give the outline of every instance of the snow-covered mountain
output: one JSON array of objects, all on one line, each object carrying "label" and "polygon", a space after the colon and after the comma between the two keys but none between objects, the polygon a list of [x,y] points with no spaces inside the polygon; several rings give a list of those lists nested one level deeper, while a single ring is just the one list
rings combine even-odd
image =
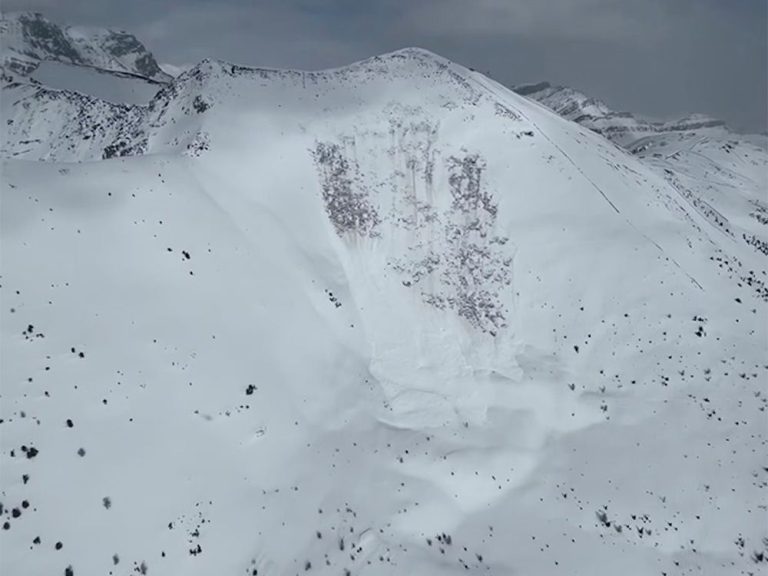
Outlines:
[{"label": "snow-covered mountain", "polygon": [[629,146],[641,138],[662,134],[709,130],[717,134],[725,132],[725,123],[701,114],[695,114],[676,120],[665,122],[654,122],[627,112],[615,112],[600,100],[586,95],[574,89],[563,86],[552,86],[548,81],[536,84],[519,86],[513,89],[519,94],[540,102],[560,115],[584,126],[602,135],[621,146]]},{"label": "snow-covered mountain", "polygon": [[[65,90],[58,98],[70,98],[69,93],[77,93],[115,104],[147,104],[162,85],[171,80],[172,76],[160,69],[154,57],[134,36],[126,32],[106,29],[91,29],[59,25],[51,22],[38,13],[9,13],[0,16],[0,71],[3,77],[5,99],[20,96],[23,100],[30,95]],[[23,90],[7,91],[9,83],[17,88],[21,85],[27,85]]]},{"label": "snow-covered mountain", "polygon": [[20,75],[31,75],[42,62],[55,62],[138,76],[159,82],[167,82],[172,77],[161,70],[153,56],[136,37],[127,32],[107,29],[63,26],[50,22],[41,13],[21,12],[0,15],[0,31],[3,65]]},{"label": "snow-covered mountain", "polygon": [[707,198],[690,180],[711,178],[711,164],[664,167],[631,152],[474,72],[421,49],[407,49],[329,71],[260,70],[207,60],[163,86],[148,105],[113,104],[86,95],[6,78],[3,101],[1,389],[0,571],[6,574],[419,574],[758,574],[768,560],[766,438],[768,313],[765,243],[768,207],[760,181],[760,142],[749,159],[697,145],[701,155],[728,155],[731,168]]}]

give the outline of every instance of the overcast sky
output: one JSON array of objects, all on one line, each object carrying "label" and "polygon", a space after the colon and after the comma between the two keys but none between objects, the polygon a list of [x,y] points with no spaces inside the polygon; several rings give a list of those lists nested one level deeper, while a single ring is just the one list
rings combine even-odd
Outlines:
[{"label": "overcast sky", "polygon": [[210,56],[252,66],[306,68],[332,67],[405,46],[420,46],[483,72],[508,85],[545,80],[574,87],[602,99],[615,109],[633,111],[657,118],[668,118],[699,111],[725,120],[736,129],[766,132],[768,88],[768,9],[766,0],[3,0],[3,10],[37,10],[59,23],[118,27],[135,33],[163,63],[189,64]]}]

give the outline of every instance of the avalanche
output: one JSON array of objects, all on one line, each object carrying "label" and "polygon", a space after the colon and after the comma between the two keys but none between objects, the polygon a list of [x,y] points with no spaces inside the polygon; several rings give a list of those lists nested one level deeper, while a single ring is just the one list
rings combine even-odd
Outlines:
[{"label": "avalanche", "polygon": [[765,150],[759,141],[737,158],[707,139],[709,156],[654,157],[658,140],[637,155],[472,71],[423,50],[405,49],[331,71],[258,70],[207,60],[162,87],[147,105],[116,104],[15,79],[4,90],[1,237],[2,519],[0,569],[5,574],[59,573],[240,574],[669,574],[743,574],[760,572],[766,558],[766,274]]}]

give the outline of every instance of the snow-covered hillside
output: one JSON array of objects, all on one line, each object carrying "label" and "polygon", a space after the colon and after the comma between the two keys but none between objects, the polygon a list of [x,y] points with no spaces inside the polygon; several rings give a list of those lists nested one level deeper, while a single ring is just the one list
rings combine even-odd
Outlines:
[{"label": "snow-covered hillside", "polygon": [[[3,127],[3,137],[0,143],[0,156],[7,158],[20,158],[36,160],[63,160],[68,161],[89,160],[88,156],[82,153],[84,148],[98,148],[100,158],[143,150],[141,122],[147,117],[147,108],[139,105],[117,104],[78,92],[51,88],[5,71],[2,77],[2,97],[0,101],[0,121]],[[118,78],[114,77],[107,84],[114,87],[113,81]]]},{"label": "snow-covered hillside", "polygon": [[[484,77],[423,50],[407,49],[334,70],[311,72],[253,69],[207,60],[169,83],[145,106],[119,105],[7,78],[3,101],[2,221],[0,463],[0,571],[4,574],[386,574],[607,575],[758,574],[768,562],[766,428],[767,266],[759,241],[768,241],[768,204],[759,183],[761,148],[733,160],[715,216],[680,188],[693,178],[712,179],[704,164],[661,168],[607,140]],[[723,160],[701,142],[700,154]]]},{"label": "snow-covered hillside", "polygon": [[733,132],[721,121],[699,114],[693,114],[680,120],[665,122],[652,122],[628,113],[614,112],[600,101],[567,87],[553,87],[547,82],[516,88],[516,92],[541,103],[563,117],[578,123],[622,146],[664,177],[686,203],[724,233],[737,241],[746,241],[768,256],[765,232],[766,216],[765,203],[768,198],[768,138],[764,135],[746,135]]}]

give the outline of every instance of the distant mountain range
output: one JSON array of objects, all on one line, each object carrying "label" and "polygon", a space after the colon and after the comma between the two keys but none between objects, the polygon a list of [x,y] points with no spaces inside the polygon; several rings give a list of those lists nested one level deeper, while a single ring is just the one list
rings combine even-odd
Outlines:
[{"label": "distant mountain range", "polygon": [[136,37],[129,33],[110,29],[63,26],[50,22],[41,13],[4,13],[0,18],[0,34],[2,38],[2,65],[12,72],[27,76],[33,73],[41,62],[51,61],[93,68],[111,72],[134,75],[157,82],[168,82],[172,77],[162,71],[154,57]]},{"label": "distant mountain range", "polygon": [[636,116],[631,113],[614,111],[601,101],[566,86],[553,86],[547,82],[520,86],[513,88],[517,93],[540,102],[563,117],[578,123],[600,134],[622,146],[629,146],[641,138],[656,134],[676,132],[698,131],[708,129],[726,129],[725,122],[699,114],[694,114],[678,120],[665,122],[653,122]]}]

